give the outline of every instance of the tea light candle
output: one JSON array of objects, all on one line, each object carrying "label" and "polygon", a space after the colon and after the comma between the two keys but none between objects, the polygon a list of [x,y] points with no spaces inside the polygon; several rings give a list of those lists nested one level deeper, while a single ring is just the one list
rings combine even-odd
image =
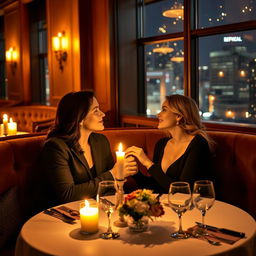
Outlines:
[{"label": "tea light candle", "polygon": [[3,134],[7,136],[8,134],[8,115],[7,114],[3,114],[3,118],[2,123],[3,121]]},{"label": "tea light candle", "polygon": [[15,122],[13,122],[12,118],[10,118],[10,122],[8,124],[8,135],[16,135],[17,133],[17,123]]},{"label": "tea light candle", "polygon": [[80,232],[85,234],[96,233],[98,230],[98,224],[99,220],[98,213],[98,208],[97,204],[93,205],[90,206],[90,204],[86,199],[85,202],[80,204],[80,216],[81,228]]},{"label": "tea light candle", "polygon": [[116,179],[120,180],[124,180],[124,170],[123,172],[124,160],[125,152],[123,152],[123,148],[122,143],[119,143],[118,150],[116,153],[117,163],[118,172],[117,173]]}]

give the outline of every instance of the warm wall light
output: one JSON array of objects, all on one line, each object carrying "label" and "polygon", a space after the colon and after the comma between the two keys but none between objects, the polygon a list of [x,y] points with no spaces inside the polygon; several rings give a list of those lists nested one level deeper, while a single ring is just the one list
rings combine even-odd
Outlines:
[{"label": "warm wall light", "polygon": [[52,38],[52,47],[55,53],[56,58],[59,63],[59,68],[60,68],[62,72],[64,67],[63,65],[63,62],[67,60],[67,52],[68,44],[67,39],[65,36],[65,32],[59,32],[57,36]]},{"label": "warm wall light", "polygon": [[10,64],[12,71],[13,72],[14,72],[17,65],[17,52],[14,47],[10,47],[6,52],[6,61]]}]

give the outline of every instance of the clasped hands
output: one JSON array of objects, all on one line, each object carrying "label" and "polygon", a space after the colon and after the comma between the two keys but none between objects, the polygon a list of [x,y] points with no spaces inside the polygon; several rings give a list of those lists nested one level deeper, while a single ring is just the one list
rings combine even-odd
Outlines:
[{"label": "clasped hands", "polygon": [[[144,152],[143,149],[135,146],[133,146],[128,148],[127,148],[125,152],[124,165],[124,178],[131,176],[137,173],[138,171],[138,167],[135,157],[148,169],[153,165],[153,163],[147,156]],[[115,178],[118,170],[118,168],[117,163],[113,166],[112,172]]]},{"label": "clasped hands", "polygon": [[130,146],[132,147],[127,148],[125,152],[125,155],[130,157],[131,156],[136,157],[141,163],[143,165],[148,169],[153,165],[153,163],[148,157],[143,150],[144,149],[134,146]]}]

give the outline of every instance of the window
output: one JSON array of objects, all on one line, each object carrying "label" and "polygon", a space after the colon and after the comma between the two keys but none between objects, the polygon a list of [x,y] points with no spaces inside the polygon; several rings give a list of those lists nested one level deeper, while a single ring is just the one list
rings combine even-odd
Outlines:
[{"label": "window", "polygon": [[161,110],[161,104],[164,100],[166,95],[173,94],[184,94],[184,39],[183,28],[184,12],[183,1],[181,0],[173,2],[169,0],[159,1],[145,1],[138,1],[138,11],[141,17],[140,16],[138,27],[139,35],[139,44],[142,46],[144,59],[144,75],[143,79],[145,88],[144,93],[146,109],[145,110],[145,114],[149,116],[154,116]]},{"label": "window", "polygon": [[[121,94],[121,100],[128,96],[129,90],[137,100],[138,104],[131,104],[130,109],[138,115],[143,114],[149,116],[157,113],[165,96],[169,94],[184,94],[192,97],[198,102],[202,119],[223,122],[256,124],[256,80],[255,76],[256,68],[256,0],[213,0],[209,1],[201,0],[194,1],[184,0],[137,0],[137,5],[132,7],[131,1],[119,0],[118,5],[118,10],[121,14],[118,19],[119,33],[119,83]],[[121,114],[129,114],[126,110],[129,103],[127,99],[120,103]],[[136,19],[137,23],[135,28],[133,22],[129,22],[129,30],[125,30],[126,34],[121,30],[125,28],[123,20]],[[137,70],[133,66],[129,69],[124,60],[128,57],[136,64]],[[136,47],[136,57],[132,47]],[[135,14],[133,8],[137,10]]]},{"label": "window", "polygon": [[150,44],[145,46],[145,56],[146,78],[146,103],[147,107],[146,112],[147,115],[155,115],[159,112],[161,108],[161,104],[164,100],[166,95],[173,94],[184,94],[183,81],[184,74],[183,63],[184,59],[183,44],[183,40],[178,41],[168,41],[164,43]]},{"label": "window", "polygon": [[[199,79],[199,105],[203,119],[208,120],[256,124],[256,83],[255,78],[256,56],[256,32],[255,28],[256,12],[256,1],[252,0],[240,0],[231,1],[223,0],[207,1],[199,0],[198,5],[198,15],[196,23],[198,29],[194,37],[198,39],[198,55],[199,61],[198,65]],[[205,27],[206,34],[203,35],[199,32]],[[212,31],[206,28],[215,27]]]},{"label": "window", "polygon": [[32,101],[33,103],[49,105],[49,94],[50,96],[49,87],[48,63],[47,56],[47,51],[48,53],[47,44],[47,31],[46,16],[46,12],[45,8],[46,4],[45,0],[36,0],[28,4],[29,8],[30,26],[30,51],[31,73],[31,83]]},{"label": "window", "polygon": [[239,32],[203,37],[199,39],[199,97],[199,104],[203,119],[232,122],[255,123],[256,119],[256,83],[255,79],[256,63],[256,30]]}]

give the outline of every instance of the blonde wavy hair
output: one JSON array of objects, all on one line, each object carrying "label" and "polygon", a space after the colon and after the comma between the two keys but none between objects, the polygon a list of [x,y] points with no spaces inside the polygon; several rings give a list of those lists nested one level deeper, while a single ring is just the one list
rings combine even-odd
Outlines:
[{"label": "blonde wavy hair", "polygon": [[181,118],[178,125],[188,134],[191,135],[200,135],[204,138],[205,138],[208,143],[209,147],[212,152],[214,144],[214,141],[207,135],[205,127],[202,123],[201,120],[198,107],[196,103],[192,98],[185,96],[177,94],[174,95],[172,95],[166,96],[166,99],[172,112],[180,116],[181,116]]}]

